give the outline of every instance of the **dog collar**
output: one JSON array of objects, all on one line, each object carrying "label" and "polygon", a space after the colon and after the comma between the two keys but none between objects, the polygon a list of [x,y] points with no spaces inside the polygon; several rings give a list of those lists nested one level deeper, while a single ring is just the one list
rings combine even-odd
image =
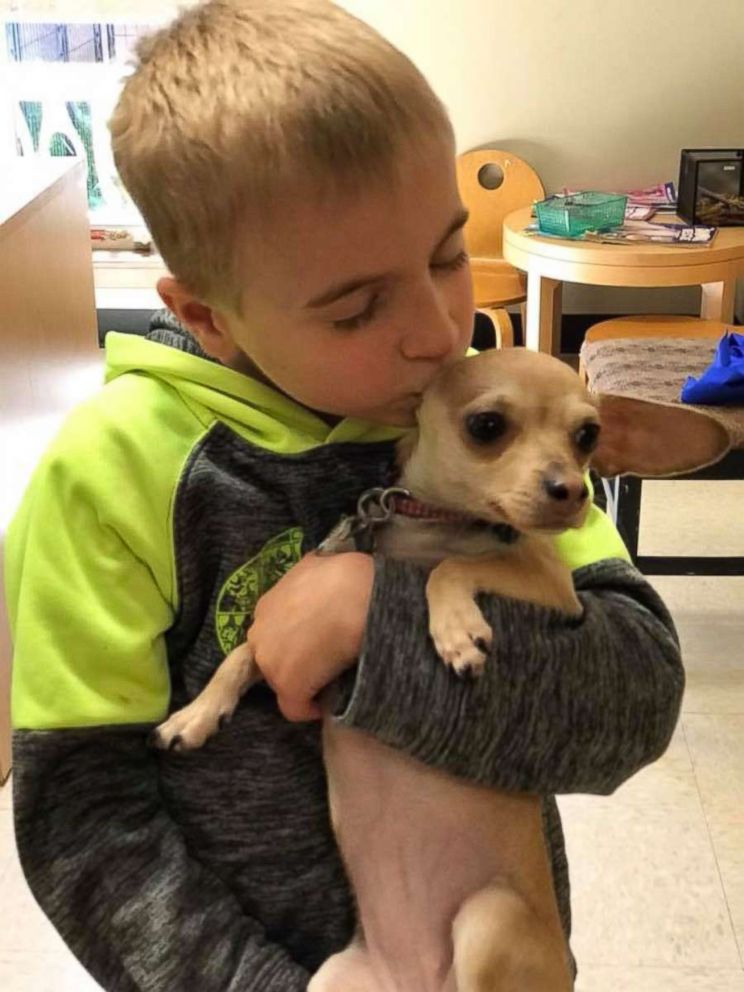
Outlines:
[{"label": "dog collar", "polygon": [[358,500],[355,515],[343,517],[317,548],[319,554],[332,554],[342,550],[347,550],[350,543],[359,550],[371,551],[374,545],[374,530],[379,526],[388,522],[395,515],[436,522],[453,523],[477,529],[487,529],[505,544],[512,544],[520,537],[519,532],[507,524],[493,522],[430,505],[418,500],[405,488],[392,486],[387,488],[378,487],[365,491]]},{"label": "dog collar", "polygon": [[443,509],[423,502],[410,495],[395,495],[393,499],[394,512],[399,515],[424,520],[460,524],[471,527],[491,530],[503,543],[512,544],[519,538],[519,532],[506,523],[494,523],[480,518]]},{"label": "dog collar", "polygon": [[420,501],[411,495],[395,494],[392,503],[394,513],[402,516],[426,520],[454,523],[471,523],[475,519],[466,515],[440,508]]}]

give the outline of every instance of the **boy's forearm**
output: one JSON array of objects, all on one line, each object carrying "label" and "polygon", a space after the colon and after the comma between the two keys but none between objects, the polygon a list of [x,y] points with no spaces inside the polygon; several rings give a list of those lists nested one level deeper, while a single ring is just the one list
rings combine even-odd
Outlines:
[{"label": "boy's forearm", "polygon": [[103,987],[134,992],[159,992],[191,988],[204,992],[305,992],[310,976],[283,948],[267,940],[260,924],[246,915],[235,897],[219,878],[190,855],[180,830],[161,805],[153,755],[145,747],[145,730],[105,728],[97,730],[16,733],[14,740],[14,782],[17,843],[24,872],[34,896],[73,952]]},{"label": "boy's forearm", "polygon": [[632,567],[619,560],[603,561],[574,573],[585,612],[578,623],[538,606],[486,596],[478,600],[494,632],[494,643],[483,674],[477,681],[459,680],[438,658],[428,636],[423,572],[408,564],[378,559],[365,642],[358,669],[342,681],[335,711],[344,724],[373,733],[387,743],[447,772],[505,789],[545,794],[579,792],[608,794],[642,766],[657,758],[666,749],[678,716],[684,684],[678,643],[670,615],[649,585]]}]

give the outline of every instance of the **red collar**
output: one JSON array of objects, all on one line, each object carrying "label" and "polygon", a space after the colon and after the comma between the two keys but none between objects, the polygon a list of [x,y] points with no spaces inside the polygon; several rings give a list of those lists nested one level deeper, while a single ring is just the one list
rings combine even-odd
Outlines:
[{"label": "red collar", "polygon": [[403,516],[425,520],[454,523],[471,524],[476,522],[477,518],[464,514],[436,507],[418,500],[414,498],[395,494],[393,502],[395,513]]},{"label": "red collar", "polygon": [[483,519],[433,506],[420,501],[413,497],[396,493],[393,497],[394,513],[402,516],[424,520],[458,524],[489,530],[505,544],[513,544],[519,537],[519,532],[506,523],[492,523]]},{"label": "red collar", "polygon": [[344,515],[328,535],[318,546],[318,554],[332,554],[342,550],[348,550],[347,546],[351,541],[359,550],[371,553],[374,549],[374,532],[376,527],[386,524],[394,514],[424,520],[458,524],[465,527],[489,531],[503,543],[511,544],[519,539],[519,532],[506,523],[492,523],[483,519],[430,505],[415,499],[408,490],[393,485],[387,488],[375,487],[366,491],[358,498],[355,515]]}]

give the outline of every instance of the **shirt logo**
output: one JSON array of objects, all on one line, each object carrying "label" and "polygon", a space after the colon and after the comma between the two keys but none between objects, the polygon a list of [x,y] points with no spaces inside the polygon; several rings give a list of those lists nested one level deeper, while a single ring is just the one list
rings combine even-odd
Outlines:
[{"label": "shirt logo", "polygon": [[268,541],[255,556],[241,566],[228,577],[219,593],[215,619],[217,639],[224,654],[228,654],[243,641],[258,599],[266,592],[295,564],[300,560],[303,535],[302,529],[295,527],[281,533]]}]

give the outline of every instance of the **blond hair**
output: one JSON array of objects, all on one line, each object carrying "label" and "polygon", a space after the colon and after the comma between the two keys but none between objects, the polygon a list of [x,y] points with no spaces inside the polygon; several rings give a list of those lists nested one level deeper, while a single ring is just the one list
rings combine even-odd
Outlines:
[{"label": "blond hair", "polygon": [[452,138],[451,126],[443,106],[412,62],[369,26],[327,0],[211,0],[181,14],[171,25],[142,41],[138,48],[138,64],[125,84],[110,123],[114,156],[121,178],[141,212],[170,271],[196,295],[210,304],[240,309],[241,231],[271,216],[272,203],[305,189],[331,186],[354,189],[372,176],[392,179],[403,146],[429,136]]}]

